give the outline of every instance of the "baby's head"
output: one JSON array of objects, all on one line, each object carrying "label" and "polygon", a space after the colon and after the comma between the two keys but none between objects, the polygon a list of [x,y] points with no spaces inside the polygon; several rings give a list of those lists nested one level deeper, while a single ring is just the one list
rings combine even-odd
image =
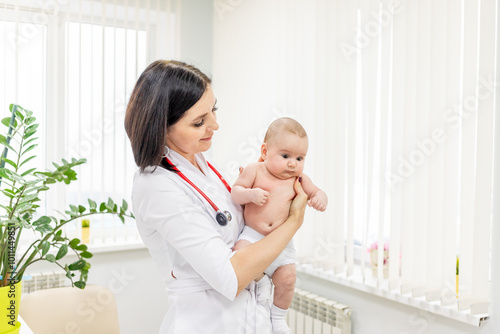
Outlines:
[{"label": "baby's head", "polygon": [[300,176],[303,171],[305,158],[308,148],[308,141],[307,134],[303,127],[295,120],[287,117],[283,117],[276,120],[271,123],[266,133],[263,144],[261,148],[261,156],[268,171],[276,177],[282,179],[287,179],[293,177]]}]

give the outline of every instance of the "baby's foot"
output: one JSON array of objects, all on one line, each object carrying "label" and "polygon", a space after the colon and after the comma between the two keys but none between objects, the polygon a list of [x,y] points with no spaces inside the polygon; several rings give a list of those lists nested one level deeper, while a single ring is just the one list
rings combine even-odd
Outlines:
[{"label": "baby's foot", "polygon": [[286,322],[285,317],[288,310],[286,310],[279,308],[275,305],[273,304],[271,308],[271,319],[273,331],[273,334],[291,334],[291,331]]},{"label": "baby's foot", "polygon": [[274,320],[273,318],[272,322],[273,334],[290,334],[292,333],[285,320]]}]

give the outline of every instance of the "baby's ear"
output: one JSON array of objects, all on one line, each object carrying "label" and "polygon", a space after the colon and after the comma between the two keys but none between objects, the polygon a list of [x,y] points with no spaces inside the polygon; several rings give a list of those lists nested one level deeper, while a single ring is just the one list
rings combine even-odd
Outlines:
[{"label": "baby's ear", "polygon": [[258,160],[258,162],[262,162],[266,160],[267,156],[267,147],[266,143],[263,143],[261,146],[261,155]]}]

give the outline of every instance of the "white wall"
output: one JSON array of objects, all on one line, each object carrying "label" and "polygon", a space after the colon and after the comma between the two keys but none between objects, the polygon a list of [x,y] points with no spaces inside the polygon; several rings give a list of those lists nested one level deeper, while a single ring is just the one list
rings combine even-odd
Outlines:
[{"label": "white wall", "polygon": [[207,74],[211,74],[213,61],[213,8],[212,1],[202,0],[181,0],[181,41],[180,48],[181,60],[193,65],[199,68]]}]

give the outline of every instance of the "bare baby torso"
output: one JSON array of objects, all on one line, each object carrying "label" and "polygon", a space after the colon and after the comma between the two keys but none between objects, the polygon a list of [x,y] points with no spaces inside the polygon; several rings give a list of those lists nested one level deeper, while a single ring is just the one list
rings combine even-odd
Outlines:
[{"label": "bare baby torso", "polygon": [[290,206],[292,201],[295,196],[295,192],[293,188],[295,177],[293,176],[287,179],[280,179],[271,174],[266,168],[264,163],[259,163],[257,169],[255,180],[252,188],[261,188],[269,193],[266,203],[262,206],[258,206],[253,203],[249,203],[245,204],[244,215],[245,221],[247,225],[262,234],[266,235],[279,226],[288,218]]}]

